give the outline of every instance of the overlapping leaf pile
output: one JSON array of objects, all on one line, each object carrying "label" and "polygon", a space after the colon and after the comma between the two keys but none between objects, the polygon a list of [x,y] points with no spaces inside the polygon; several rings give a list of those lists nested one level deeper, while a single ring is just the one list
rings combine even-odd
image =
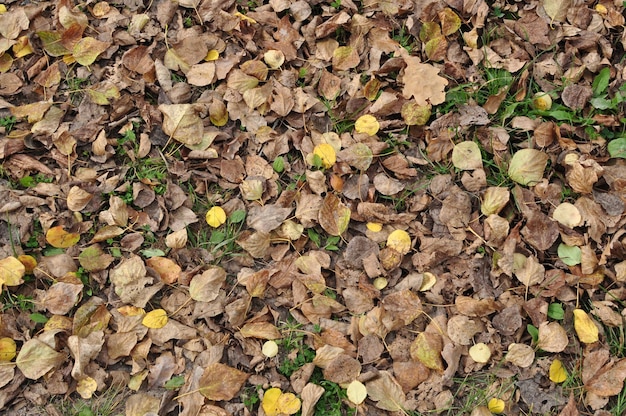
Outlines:
[{"label": "overlapping leaf pile", "polygon": [[[3,307],[0,322],[0,408],[19,410],[29,403],[42,406],[55,396],[77,394],[87,399],[117,385],[134,394],[125,402],[126,415],[330,414],[323,401],[332,384],[342,393],[334,397],[340,412],[386,413],[508,414],[602,412],[620,408],[613,396],[625,395],[626,354],[621,346],[626,275],[626,136],[624,132],[624,4],[603,0],[595,4],[558,0],[525,2],[449,1],[269,1],[159,0],[145,4],[131,0],[75,3],[62,0],[0,6],[0,113],[4,131],[0,143],[0,279]],[[463,380],[488,374],[481,399],[467,405]],[[247,403],[242,393],[251,389],[261,397]],[[282,365],[305,360],[289,372]],[[572,391],[559,387],[569,379]]]}]

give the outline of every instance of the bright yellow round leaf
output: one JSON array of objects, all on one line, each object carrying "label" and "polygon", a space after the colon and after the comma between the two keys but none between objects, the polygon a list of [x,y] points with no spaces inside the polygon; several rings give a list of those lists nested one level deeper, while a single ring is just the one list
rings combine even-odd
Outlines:
[{"label": "bright yellow round leaf", "polygon": [[360,117],[356,120],[355,126],[355,130],[359,133],[365,133],[371,136],[373,136],[379,131],[380,125],[376,118],[371,115],[367,114]]},{"label": "bright yellow round leaf", "polygon": [[300,410],[301,406],[301,400],[292,393],[284,393],[279,396],[277,404],[278,409],[279,413],[284,414],[291,415],[296,413]]},{"label": "bright yellow round leaf", "polygon": [[147,327],[153,329],[157,329],[162,328],[166,325],[168,321],[167,312],[162,309],[157,309],[147,313],[142,320],[142,324]]},{"label": "bright yellow round leaf", "polygon": [[36,259],[33,256],[29,255],[22,254],[17,257],[18,260],[24,265],[26,274],[31,274],[38,264]]},{"label": "bright yellow round leaf", "polygon": [[505,408],[505,403],[502,399],[496,398],[491,398],[488,403],[488,408],[491,413],[496,414],[500,414],[504,412]]},{"label": "bright yellow round leaf", "polygon": [[411,248],[411,239],[409,235],[406,231],[402,230],[394,230],[388,237],[386,246],[391,248],[395,250],[403,255],[408,253]]},{"label": "bright yellow round leaf", "polygon": [[336,161],[336,153],[334,148],[330,144],[326,143],[322,143],[314,147],[313,154],[321,159],[322,166],[327,169],[333,166]]},{"label": "bright yellow round leaf", "polygon": [[483,363],[483,364],[488,362],[491,356],[491,351],[489,347],[484,343],[478,343],[469,348],[469,354],[472,359],[478,363]]},{"label": "bright yellow round leaf", "polygon": [[263,399],[261,404],[267,416],[276,416],[279,414],[278,407],[278,398],[282,395],[282,391],[278,388],[269,388],[264,394]]},{"label": "bright yellow round leaf", "polygon": [[0,338],[0,362],[8,362],[15,358],[16,354],[16,344],[14,340],[10,338],[4,337],[6,338]]},{"label": "bright yellow round leaf", "polygon": [[214,206],[207,212],[206,217],[206,221],[208,225],[215,228],[220,226],[225,223],[226,219],[226,214],[222,207]]},{"label": "bright yellow round leaf", "polygon": [[561,361],[557,359],[554,359],[550,366],[549,371],[549,376],[550,380],[557,384],[564,382],[567,378],[567,372],[563,365]]},{"label": "bright yellow round leaf", "polygon": [[219,57],[219,53],[217,50],[213,49],[211,50],[209,50],[204,60],[207,61],[214,61],[218,59]]},{"label": "bright yellow round leaf", "polygon": [[388,279],[387,279],[383,277],[379,277],[375,279],[374,278],[373,285],[374,287],[379,290],[383,290],[388,284]]},{"label": "bright yellow round leaf", "polygon": [[382,224],[379,223],[369,222],[366,225],[367,229],[373,232],[380,232],[382,229]]},{"label": "bright yellow round leaf", "polygon": [[7,9],[5,5],[4,4],[0,4],[0,14],[6,13],[7,11]]}]

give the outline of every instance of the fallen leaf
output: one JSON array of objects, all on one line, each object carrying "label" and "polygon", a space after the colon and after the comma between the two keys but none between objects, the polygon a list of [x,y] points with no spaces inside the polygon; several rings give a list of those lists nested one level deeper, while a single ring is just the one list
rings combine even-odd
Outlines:
[{"label": "fallen leaf", "polygon": [[404,97],[408,99],[414,97],[417,104],[421,106],[442,104],[445,100],[445,87],[449,82],[438,74],[440,70],[429,64],[420,63],[419,58],[411,57],[405,57],[404,59],[407,65],[405,69],[403,78],[404,86],[402,93]]},{"label": "fallen leaf", "polygon": [[488,408],[491,413],[496,414],[500,414],[504,412],[506,406],[504,401],[502,399],[496,398],[491,398],[488,402]]},{"label": "fallen leaf", "polygon": [[472,141],[465,141],[455,145],[452,154],[452,163],[457,169],[464,170],[471,170],[478,169],[483,167],[482,157],[480,149],[476,143]]},{"label": "fallen leaf", "polygon": [[566,370],[561,361],[557,359],[554,359],[551,364],[549,370],[549,377],[551,381],[558,384],[563,382],[567,379],[568,375]]},{"label": "fallen leaf", "polygon": [[367,389],[365,385],[357,380],[353,380],[348,386],[346,392],[348,400],[357,405],[359,405],[364,402],[367,396]]},{"label": "fallen leaf", "polygon": [[441,354],[443,347],[441,336],[437,334],[426,332],[420,332],[413,343],[411,344],[410,351],[411,358],[424,364],[427,368],[442,372],[444,369]]},{"label": "fallen leaf", "polygon": [[366,114],[361,116],[356,120],[355,125],[355,131],[359,133],[364,133],[370,136],[374,136],[379,131],[380,125],[378,121],[374,116],[369,114]]},{"label": "fallen leaf", "polygon": [[329,144],[325,143],[321,143],[314,147],[313,155],[318,157],[321,161],[321,165],[326,169],[328,169],[334,165],[336,161],[336,154],[334,148]]},{"label": "fallen leaf", "polygon": [[168,320],[167,312],[163,309],[156,309],[149,312],[143,317],[142,322],[143,325],[148,328],[155,329],[163,328],[167,324]]},{"label": "fallen leaf", "polygon": [[209,400],[218,401],[228,401],[234,398],[250,375],[236,369],[220,363],[213,363],[206,367],[199,381],[199,390],[201,394]]},{"label": "fallen leaf", "polygon": [[46,241],[54,247],[59,248],[68,248],[73,246],[77,244],[80,239],[80,234],[76,233],[71,233],[64,230],[63,226],[56,226],[49,229],[46,233]]},{"label": "fallen leaf", "polygon": [[483,364],[488,362],[491,356],[491,350],[486,344],[482,343],[478,343],[469,348],[469,353],[470,357],[475,361],[479,363],[483,363]]},{"label": "fallen leaf", "polygon": [[318,220],[321,227],[329,234],[335,236],[339,236],[345,232],[348,227],[350,221],[351,211],[336,195],[330,193],[324,198],[318,216]]},{"label": "fallen leaf", "polygon": [[513,343],[508,346],[508,352],[506,353],[505,360],[519,367],[526,368],[530,366],[533,362],[535,357],[535,352],[532,347],[524,344]]},{"label": "fallen leaf", "polygon": [[0,339],[0,362],[10,362],[15,358],[17,349],[16,350],[16,345],[15,341],[11,338],[4,337]]},{"label": "fallen leaf", "polygon": [[366,383],[366,388],[367,396],[376,403],[376,407],[393,412],[402,411],[405,405],[405,396],[400,385],[390,373],[386,371],[380,371],[377,378]]},{"label": "fallen leaf", "polygon": [[23,263],[13,256],[10,256],[0,260],[0,291],[3,285],[8,286],[17,286],[23,283],[22,277],[25,275],[26,269]]},{"label": "fallen leaf", "polygon": [[227,217],[224,209],[218,206],[215,206],[208,210],[205,217],[207,224],[214,228],[218,227],[225,223]]},{"label": "fallen leaf", "polygon": [[192,299],[203,302],[211,302],[217,299],[221,288],[226,279],[226,272],[222,267],[217,266],[210,267],[200,275],[195,275],[190,282],[189,293]]},{"label": "fallen leaf", "polygon": [[17,356],[16,361],[17,366],[26,378],[34,380],[38,379],[57,367],[61,365],[66,358],[66,355],[56,351],[46,343],[36,338],[34,338],[25,342],[22,346]]},{"label": "fallen leaf", "polygon": [[510,179],[522,185],[534,185],[539,182],[540,182],[543,177],[543,173],[546,167],[548,159],[548,155],[546,153],[533,149],[521,149],[514,154],[509,163],[508,174]]},{"label": "fallen leaf", "polygon": [[537,347],[545,351],[555,353],[562,352],[568,346],[569,342],[566,330],[557,322],[543,322],[539,327],[539,334],[538,336]]},{"label": "fallen leaf", "polygon": [[573,313],[574,315],[574,328],[578,337],[581,342],[588,344],[594,343],[599,340],[599,331],[593,320],[589,316],[584,310],[580,309],[574,309]]}]

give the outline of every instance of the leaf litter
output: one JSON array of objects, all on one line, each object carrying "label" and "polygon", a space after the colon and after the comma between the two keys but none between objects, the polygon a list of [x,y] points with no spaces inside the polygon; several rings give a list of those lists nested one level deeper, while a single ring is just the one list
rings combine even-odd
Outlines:
[{"label": "leaf litter", "polygon": [[[255,414],[485,414],[490,413],[621,414],[626,354],[621,346],[626,255],[624,96],[624,5],[619,2],[584,3],[558,0],[515,2],[372,1],[294,2],[133,1],[76,3],[60,0],[33,4],[0,5],[0,285],[2,289],[0,323],[0,407],[15,414],[75,394],[88,401],[119,385],[130,395],[123,407],[126,414],[236,415]],[[483,389],[480,400],[470,400],[469,387]]]}]

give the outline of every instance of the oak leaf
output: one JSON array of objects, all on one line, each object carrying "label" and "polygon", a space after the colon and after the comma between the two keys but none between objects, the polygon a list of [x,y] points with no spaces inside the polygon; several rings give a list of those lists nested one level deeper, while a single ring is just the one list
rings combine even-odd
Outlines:
[{"label": "oak leaf", "polygon": [[418,105],[422,106],[442,104],[445,100],[445,87],[449,82],[438,74],[440,70],[429,64],[421,63],[418,58],[412,57],[404,57],[407,65],[405,69],[403,78],[404,86],[402,94],[407,99],[414,97]]}]

